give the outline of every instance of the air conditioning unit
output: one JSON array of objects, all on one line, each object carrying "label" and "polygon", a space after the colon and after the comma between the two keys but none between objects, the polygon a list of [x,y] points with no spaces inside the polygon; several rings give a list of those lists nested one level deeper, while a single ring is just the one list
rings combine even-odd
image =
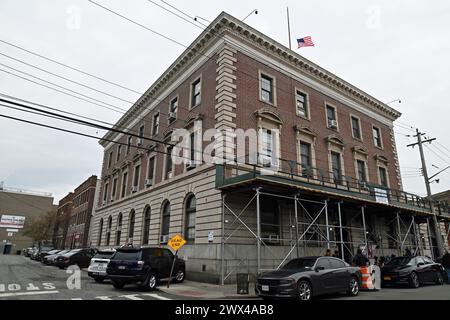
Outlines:
[{"label": "air conditioning unit", "polygon": [[160,244],[167,244],[167,243],[169,239],[169,235],[163,235],[161,236],[160,237]]},{"label": "air conditioning unit", "polygon": [[332,128],[337,128],[338,126],[338,124],[337,120],[329,120],[329,127]]},{"label": "air conditioning unit", "polygon": [[132,193],[133,191],[133,193],[138,191],[138,186],[132,186],[131,191]]},{"label": "air conditioning unit", "polygon": [[146,179],[145,182],[145,186],[152,186],[153,184],[153,179]]},{"label": "air conditioning unit", "polygon": [[177,115],[176,112],[169,112],[168,115],[169,120],[175,120]]}]

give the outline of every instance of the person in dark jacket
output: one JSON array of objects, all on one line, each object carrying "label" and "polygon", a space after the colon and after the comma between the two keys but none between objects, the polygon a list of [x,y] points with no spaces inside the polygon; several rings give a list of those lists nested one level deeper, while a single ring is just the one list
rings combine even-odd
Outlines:
[{"label": "person in dark jacket", "polygon": [[356,266],[360,267],[367,266],[369,262],[368,258],[363,255],[361,249],[358,249],[356,255],[354,256],[353,263]]}]

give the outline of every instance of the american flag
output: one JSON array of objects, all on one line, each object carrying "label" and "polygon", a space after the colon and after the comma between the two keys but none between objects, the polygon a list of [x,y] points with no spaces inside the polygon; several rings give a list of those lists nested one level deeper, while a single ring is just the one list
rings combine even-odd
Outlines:
[{"label": "american flag", "polygon": [[297,39],[298,44],[298,48],[310,46],[314,46],[314,44],[310,36],[308,36],[303,38]]}]

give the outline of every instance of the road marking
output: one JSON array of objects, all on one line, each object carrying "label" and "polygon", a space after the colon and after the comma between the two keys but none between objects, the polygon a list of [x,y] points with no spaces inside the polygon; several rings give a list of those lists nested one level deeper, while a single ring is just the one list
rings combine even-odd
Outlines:
[{"label": "road marking", "polygon": [[161,300],[171,300],[171,299],[164,297],[160,296],[156,294],[146,293],[148,294],[142,294],[146,296],[147,296]]},{"label": "road marking", "polygon": [[113,300],[113,299],[107,296],[98,296],[96,297],[95,298],[95,299],[104,300]]},{"label": "road marking", "polygon": [[141,298],[140,298],[135,295],[120,295],[122,296],[118,296],[121,297],[126,298],[132,300],[145,300]]},{"label": "road marking", "polygon": [[1,293],[0,296],[1,297],[21,296],[33,295],[50,294],[55,294],[60,292],[58,291],[54,290],[56,291],[43,291],[27,292],[23,292],[5,293]]},{"label": "road marking", "polygon": [[69,300],[84,300],[81,298],[72,298]]}]

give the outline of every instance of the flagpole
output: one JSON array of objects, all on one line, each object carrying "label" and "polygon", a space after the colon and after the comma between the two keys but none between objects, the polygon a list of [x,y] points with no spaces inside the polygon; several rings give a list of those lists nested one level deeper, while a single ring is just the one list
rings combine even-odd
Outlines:
[{"label": "flagpole", "polygon": [[287,19],[288,31],[289,45],[289,49],[291,49],[292,51],[291,42],[290,26],[289,12],[289,8],[287,6]]}]

